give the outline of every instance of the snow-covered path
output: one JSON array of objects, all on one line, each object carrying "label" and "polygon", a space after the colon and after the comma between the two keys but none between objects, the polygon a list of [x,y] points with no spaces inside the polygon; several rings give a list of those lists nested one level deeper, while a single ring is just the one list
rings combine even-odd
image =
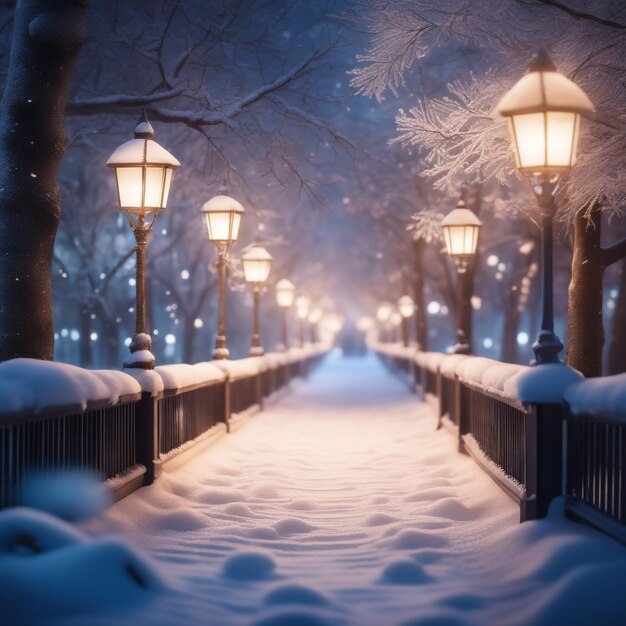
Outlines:
[{"label": "snow-covered path", "polygon": [[[591,549],[604,560],[620,546],[590,531],[561,520],[518,525],[518,508],[466,457],[457,453],[454,440],[446,431],[436,431],[433,413],[373,359],[330,359],[309,381],[296,383],[290,393],[273,403],[232,436],[228,436],[188,464],[114,506],[87,527],[91,533],[120,531],[151,555],[171,577],[176,591],[120,620],[128,624],[251,624],[267,626],[440,624],[444,625],[554,623],[550,602],[573,560],[553,559],[561,547],[580,547],[573,562]],[[110,624],[111,615],[87,620],[84,616],[78,621],[64,620],[64,624]],[[576,606],[576,584],[569,598]],[[541,551],[530,547],[544,540]]]}]

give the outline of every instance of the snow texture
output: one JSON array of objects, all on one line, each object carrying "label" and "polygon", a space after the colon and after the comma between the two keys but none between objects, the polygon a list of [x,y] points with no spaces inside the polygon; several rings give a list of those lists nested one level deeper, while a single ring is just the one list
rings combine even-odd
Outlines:
[{"label": "snow texture", "polygon": [[[373,359],[345,360],[329,358],[310,380],[297,386],[294,392],[190,462],[107,509],[104,514],[81,525],[88,534],[122,531],[180,582],[177,589],[115,620],[112,606],[126,606],[125,584],[116,589],[123,597],[87,614],[76,615],[71,596],[81,590],[64,584],[62,597],[49,599],[58,617],[62,600],[67,603],[62,626],[123,624],[162,626],[205,624],[224,626],[401,626],[433,624],[452,626],[572,626],[626,624],[626,548],[599,533],[565,519],[560,501],[546,520],[519,524],[518,508],[469,457],[457,453],[457,443],[444,429],[436,431],[436,417]],[[78,571],[36,574],[40,594],[47,574],[56,590],[65,574],[70,582],[97,575],[83,566]],[[105,597],[114,585],[104,584]]]},{"label": "snow texture", "polygon": [[158,374],[163,380],[163,386],[165,390],[173,390],[212,381],[223,381],[225,378],[224,372],[213,363],[207,362],[203,362],[192,365],[181,364],[157,366],[155,369]]},{"label": "snow texture", "polygon": [[164,385],[163,380],[159,374],[154,370],[146,370],[138,368],[130,368],[125,370],[124,370],[126,374],[134,378],[140,386],[143,393],[150,393],[152,397],[154,397],[164,390]]},{"label": "snow texture", "polygon": [[155,363],[155,355],[149,350],[143,349],[141,350],[137,350],[133,352],[126,357],[124,361],[124,366],[127,367],[132,364],[137,363]]},{"label": "snow texture", "polygon": [[572,413],[576,415],[581,414],[590,415],[616,421],[623,422],[626,418],[626,374],[584,380],[572,385],[565,391],[564,398],[569,405]]},{"label": "snow texture", "polygon": [[516,394],[523,403],[552,403],[559,404],[563,402],[564,394],[568,387],[581,381],[583,377],[579,372],[561,363],[549,363],[528,368],[516,381]]},{"label": "snow texture", "polygon": [[140,393],[141,386],[131,377],[124,373],[111,370],[88,370],[67,364],[33,359],[19,358],[0,363],[0,418],[18,422],[20,417],[31,420],[33,415],[58,412],[80,412],[88,408],[90,402],[116,404],[120,397]]}]

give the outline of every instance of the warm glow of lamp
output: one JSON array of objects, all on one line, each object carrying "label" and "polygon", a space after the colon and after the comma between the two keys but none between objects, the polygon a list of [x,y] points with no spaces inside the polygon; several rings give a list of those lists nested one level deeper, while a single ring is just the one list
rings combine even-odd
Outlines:
[{"label": "warm glow of lamp", "polygon": [[217,244],[221,243],[229,245],[237,240],[242,215],[245,211],[242,205],[236,200],[226,195],[218,194],[203,205],[201,210],[204,216],[207,228],[209,240]]},{"label": "warm glow of lamp", "polygon": [[106,164],[115,170],[118,195],[119,208],[131,216],[144,218],[149,214],[155,215],[166,208],[173,171],[181,166],[179,161],[164,148],[153,140],[154,130],[144,114],[135,129],[135,138],[119,146],[108,159]]},{"label": "warm glow of lamp", "polygon": [[296,312],[299,319],[304,320],[308,318],[309,311],[310,305],[310,299],[305,296],[300,296],[295,300]]},{"label": "warm glow of lamp", "polygon": [[314,308],[309,314],[308,316],[308,320],[311,324],[315,325],[315,324],[319,323],[322,318],[323,314],[320,308]]},{"label": "warm glow of lamp", "polygon": [[482,223],[478,218],[471,210],[467,209],[464,202],[460,200],[455,209],[443,219],[441,223],[444,234],[447,252],[456,262],[460,270],[464,270],[472,257],[476,251],[479,233]]},{"label": "warm glow of lamp", "polygon": [[402,315],[397,311],[393,311],[391,314],[389,319],[390,323],[394,326],[398,326],[401,324],[402,320]]},{"label": "warm glow of lamp", "polygon": [[374,320],[368,316],[362,316],[357,322],[356,326],[358,330],[365,333],[372,329],[374,324]]},{"label": "warm glow of lamp", "polygon": [[382,323],[386,323],[389,319],[393,311],[393,307],[390,303],[384,302],[380,304],[377,310],[376,316],[378,321]]},{"label": "warm glow of lamp", "polygon": [[584,91],[558,71],[546,53],[542,51],[534,55],[530,62],[528,72],[502,98],[496,108],[497,113],[508,118],[518,172],[528,176],[542,175],[553,176],[569,171],[575,163],[580,115],[589,115],[595,111],[594,106]]},{"label": "warm glow of lamp", "polygon": [[269,275],[271,266],[272,258],[266,249],[257,244],[248,250],[242,257],[243,267],[245,280],[249,283],[258,284],[265,283]]},{"label": "warm glow of lamp", "polygon": [[295,292],[295,288],[292,282],[287,279],[281,279],[276,286],[276,297],[277,305],[282,308],[288,308],[293,305]]},{"label": "warm glow of lamp", "polygon": [[399,311],[403,318],[409,318],[413,315],[415,307],[412,299],[409,295],[405,295],[398,299],[398,307]]}]

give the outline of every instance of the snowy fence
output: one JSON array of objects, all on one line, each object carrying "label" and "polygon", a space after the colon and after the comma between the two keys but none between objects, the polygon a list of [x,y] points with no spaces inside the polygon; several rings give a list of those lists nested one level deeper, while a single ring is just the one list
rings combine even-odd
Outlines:
[{"label": "snowy fence", "polygon": [[626,542],[626,403],[626,375],[577,381],[567,387],[560,403],[552,399],[543,403],[522,403],[517,397],[517,381],[530,368],[473,356],[426,353],[392,344],[373,344],[369,346],[394,371],[401,374],[435,408],[440,426],[457,436],[460,450],[469,454],[510,495],[519,502],[521,521],[545,516],[550,502],[556,496],[565,495],[567,512]]},{"label": "snowy fence", "polygon": [[326,349],[319,346],[309,346],[280,353],[236,361],[160,366],[153,371],[129,370],[125,372],[88,370],[65,364],[19,359],[0,363],[0,508],[19,504],[21,488],[26,478],[33,473],[79,469],[94,471],[107,481],[117,499],[154,480],[165,468],[179,465],[261,407],[264,400],[287,385],[293,378],[306,375],[324,356]]}]

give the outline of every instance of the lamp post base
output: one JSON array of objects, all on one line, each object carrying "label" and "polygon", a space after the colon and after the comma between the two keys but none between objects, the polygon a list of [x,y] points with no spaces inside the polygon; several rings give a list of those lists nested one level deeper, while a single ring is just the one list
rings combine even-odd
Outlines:
[{"label": "lamp post base", "polygon": [[250,348],[249,355],[252,357],[259,357],[264,355],[264,348],[261,346],[253,346]]},{"label": "lamp post base", "polygon": [[133,338],[129,347],[131,353],[129,357],[123,361],[123,369],[135,369],[154,370],[155,358],[151,351],[152,345],[151,337],[146,333],[138,333]]},{"label": "lamp post base", "polygon": [[467,355],[471,354],[471,348],[468,340],[465,334],[462,330],[457,330],[457,343],[453,346],[452,351],[453,354],[458,354]]},{"label": "lamp post base", "polygon": [[226,337],[223,335],[218,335],[216,339],[215,349],[213,351],[212,356],[213,360],[226,360],[230,358],[230,353],[226,346]]},{"label": "lamp post base", "polygon": [[563,344],[553,331],[547,330],[541,330],[536,341],[532,344],[532,348],[535,354],[535,358],[530,365],[539,365],[549,363],[561,363],[558,355],[563,348]]}]

